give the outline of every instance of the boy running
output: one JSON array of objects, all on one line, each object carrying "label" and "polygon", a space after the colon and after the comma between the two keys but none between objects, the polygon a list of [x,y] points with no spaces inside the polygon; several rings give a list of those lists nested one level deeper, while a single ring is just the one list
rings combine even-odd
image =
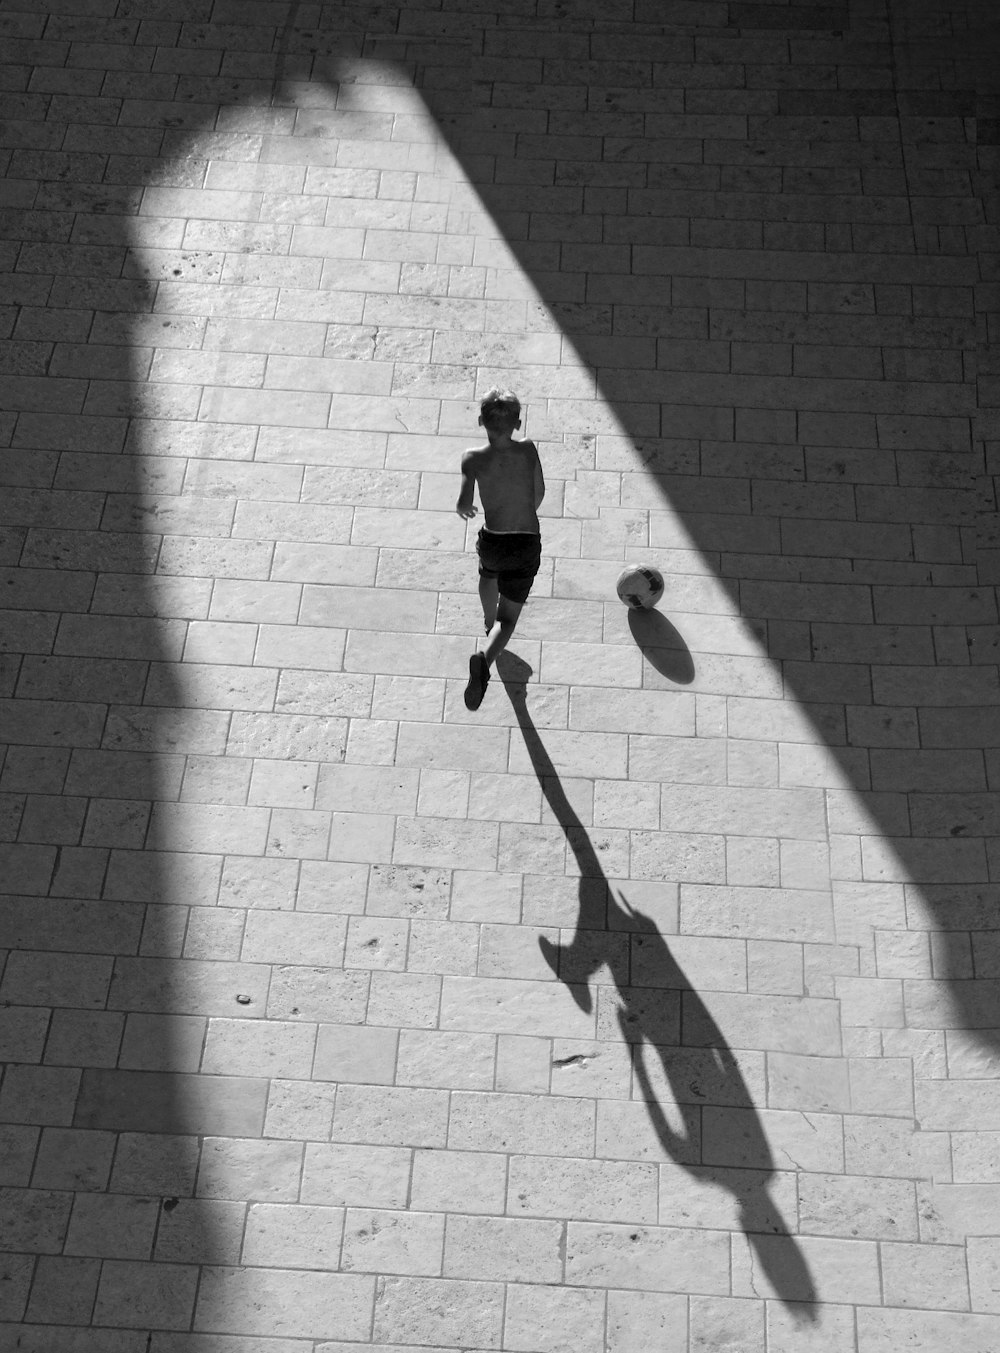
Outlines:
[{"label": "boy running", "polygon": [[536,445],[530,440],[513,441],[512,433],[521,426],[520,403],[514,392],[494,387],[482,398],[478,423],[486,430],[488,445],[465,452],[461,461],[462,484],[456,507],[459,516],[470,520],[478,513],[472,497],[477,484],[486,522],[478,533],[479,589],[487,638],[485,651],[473,653],[469,660],[469,681],[464,694],[466,707],[475,711],[482,703],[493,662],[508,644],[540,564],[540,532],[537,511],[545,492],[544,480]]}]

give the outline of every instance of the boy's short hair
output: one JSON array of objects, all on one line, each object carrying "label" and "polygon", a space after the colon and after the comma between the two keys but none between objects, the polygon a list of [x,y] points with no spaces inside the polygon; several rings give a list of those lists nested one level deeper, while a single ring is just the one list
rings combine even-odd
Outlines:
[{"label": "boy's short hair", "polygon": [[512,408],[516,414],[520,414],[521,407],[519,399],[512,390],[494,386],[485,394],[480,403],[480,415],[484,414],[488,409],[497,405]]}]

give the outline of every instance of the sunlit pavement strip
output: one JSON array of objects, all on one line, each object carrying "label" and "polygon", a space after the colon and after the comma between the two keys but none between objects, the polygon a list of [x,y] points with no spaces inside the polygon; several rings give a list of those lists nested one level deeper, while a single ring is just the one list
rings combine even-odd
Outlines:
[{"label": "sunlit pavement strip", "polygon": [[[0,1048],[8,1063],[0,1089],[0,1353],[444,1353],[899,1353],[995,1353],[1000,1344],[1000,1169],[996,544],[975,522],[988,482],[969,442],[987,235],[981,198],[997,148],[976,143],[974,75],[941,7],[929,46],[914,5],[891,53],[878,5],[774,10],[736,4],[511,4],[496,12],[174,0],[168,22],[156,3],[0,4],[5,68],[3,435],[0,845]],[[476,439],[477,399],[495,382],[517,389],[546,470],[542,569],[508,655],[475,715],[461,698],[480,629],[473,535],[454,511],[459,453]],[[653,560],[668,578],[659,612],[631,624],[613,589],[625,559]]]}]

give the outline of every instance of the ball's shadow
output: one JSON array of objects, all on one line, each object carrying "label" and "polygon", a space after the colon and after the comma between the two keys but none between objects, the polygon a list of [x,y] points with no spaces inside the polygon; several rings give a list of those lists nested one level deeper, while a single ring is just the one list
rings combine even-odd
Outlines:
[{"label": "ball's shadow", "polygon": [[628,613],[629,628],[644,657],[656,671],[676,684],[691,684],[695,675],[695,667],[691,653],[680,633],[662,613],[654,609],[630,609]]}]

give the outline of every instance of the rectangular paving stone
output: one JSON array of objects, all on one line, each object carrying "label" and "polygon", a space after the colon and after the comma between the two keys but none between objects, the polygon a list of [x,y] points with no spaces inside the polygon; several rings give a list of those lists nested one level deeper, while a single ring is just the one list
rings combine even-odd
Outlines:
[{"label": "rectangular paving stone", "polygon": [[242,1258],[245,1265],[335,1271],[339,1267],[344,1226],[344,1208],[336,1207],[256,1203],[248,1210]]},{"label": "rectangular paving stone", "polygon": [[578,1220],[656,1224],[657,1219],[657,1174],[655,1165],[643,1163],[560,1159],[540,1156],[515,1156],[510,1159],[507,1204],[507,1212],[517,1215],[571,1217]]},{"label": "rectangular paving stone", "polygon": [[554,1037],[583,1038],[593,1037],[595,1025],[593,1016],[583,1013],[557,984],[508,978],[446,976],[443,983],[440,1028],[475,1032],[520,1034],[543,1034]]},{"label": "rectangular paving stone", "polygon": [[515,1151],[527,1154],[548,1154],[558,1147],[559,1153],[587,1157],[593,1153],[594,1103],[581,1099],[551,1099],[537,1095],[455,1092],[452,1097],[447,1146],[456,1150]]},{"label": "rectangular paving stone", "polygon": [[406,1206],[412,1154],[408,1147],[341,1143],[306,1143],[300,1199],[308,1203],[342,1204],[386,1208],[400,1208]]},{"label": "rectangular paving stone", "polygon": [[76,1127],[128,1132],[181,1132],[253,1133],[261,1131],[266,1098],[267,1081],[252,1078],[199,1076],[119,1070],[85,1069],[73,1120]]},{"label": "rectangular paving stone", "polygon": [[376,1271],[381,1273],[436,1276],[440,1275],[445,1218],[441,1215],[409,1211],[389,1211],[351,1208],[346,1211],[343,1251],[341,1266],[345,1271]]},{"label": "rectangular paving stone", "polygon": [[657,1291],[675,1291],[728,1294],[729,1289],[729,1248],[723,1234],[683,1228],[651,1227],[632,1228],[616,1225],[570,1222],[567,1233],[566,1280],[569,1284]]},{"label": "rectangular paving stone", "polygon": [[480,1350],[500,1349],[503,1312],[503,1286],[494,1283],[425,1278],[388,1277],[378,1281],[375,1300],[374,1338],[395,1344],[402,1341],[441,1346],[465,1344]]},{"label": "rectangular paving stone", "polygon": [[209,1269],[199,1290],[193,1325],[197,1330],[321,1339],[333,1332],[358,1340],[369,1333],[375,1281],[371,1276],[313,1272],[293,1269],[239,1269],[219,1267]]},{"label": "rectangular paving stone", "polygon": [[989,1353],[995,1343],[1000,1327],[996,1316],[988,1314],[975,1315],[952,1312],[930,1312],[902,1311],[897,1308],[892,1310],[865,1309],[858,1312],[858,1353],[887,1353],[899,1347],[899,1338],[905,1338],[915,1353],[928,1353],[958,1338],[968,1353]]}]

